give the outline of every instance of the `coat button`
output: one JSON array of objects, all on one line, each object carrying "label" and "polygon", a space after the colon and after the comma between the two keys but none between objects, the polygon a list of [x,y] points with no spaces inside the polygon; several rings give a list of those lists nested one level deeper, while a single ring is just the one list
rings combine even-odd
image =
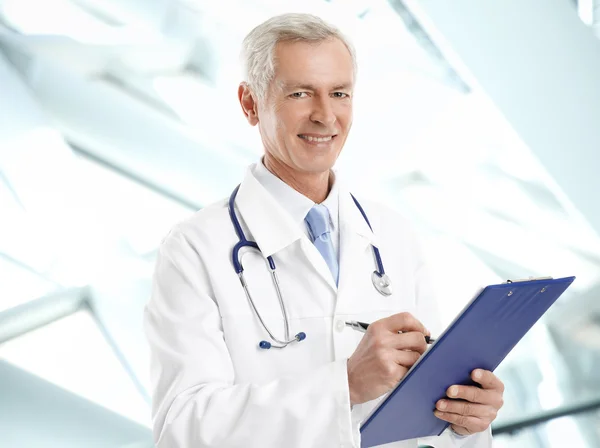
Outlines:
[{"label": "coat button", "polygon": [[345,322],[342,320],[337,320],[336,324],[335,325],[336,331],[340,332],[344,331],[345,327]]}]

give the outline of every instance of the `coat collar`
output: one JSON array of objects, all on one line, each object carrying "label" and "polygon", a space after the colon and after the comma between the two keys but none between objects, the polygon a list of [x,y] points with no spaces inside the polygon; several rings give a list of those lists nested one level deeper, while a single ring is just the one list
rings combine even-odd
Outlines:
[{"label": "coat collar", "polygon": [[254,240],[258,245],[264,257],[269,257],[302,237],[303,233],[299,226],[275,199],[259,182],[254,176],[250,167],[247,171],[244,179],[240,186],[235,203]]},{"label": "coat collar", "polygon": [[[358,234],[370,244],[377,247],[377,238],[355,203],[350,192],[345,185],[340,182],[340,212],[341,232],[345,230],[350,233]],[[371,213],[366,209],[364,204],[359,202],[371,225],[377,229],[378,217]]]},{"label": "coat collar", "polygon": [[[251,167],[251,171],[256,179],[278,203],[282,208],[286,210],[293,220],[300,226],[305,226],[305,219],[308,213],[315,204],[313,201],[299,192],[272,173],[264,166],[264,159]],[[339,223],[339,195],[338,182],[334,181],[332,188],[327,197],[322,203],[328,210],[330,214],[330,222],[332,229],[338,229]],[[337,177],[334,172],[334,179]]]},{"label": "coat collar", "polygon": [[[236,200],[238,210],[252,236],[260,248],[264,257],[271,256],[286,247],[305,236],[303,230],[265,189],[254,176],[251,167],[247,170],[246,176],[240,186]],[[338,176],[336,180],[339,184],[339,210],[340,230],[343,234],[345,231],[362,236],[368,243],[376,245],[376,238],[356,206],[350,194],[343,182]],[[373,226],[375,216],[368,216]],[[344,240],[344,235],[341,236],[341,244]]]}]

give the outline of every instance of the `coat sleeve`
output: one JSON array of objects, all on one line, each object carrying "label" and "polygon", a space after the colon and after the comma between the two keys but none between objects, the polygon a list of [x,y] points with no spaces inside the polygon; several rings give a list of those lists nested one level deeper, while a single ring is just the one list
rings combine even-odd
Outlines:
[{"label": "coat sleeve", "polygon": [[209,277],[201,259],[180,232],[172,232],[161,244],[153,277],[152,293],[144,312],[144,327],[150,349],[151,371],[153,435],[157,448],[251,447],[290,447],[335,446],[354,447],[358,436],[352,426],[346,363],[346,359],[328,363],[311,372],[300,375],[284,376],[265,384],[235,384],[234,369],[225,341],[218,305],[210,295]]},{"label": "coat sleeve", "polygon": [[[415,277],[416,293],[417,314],[427,328],[431,331],[433,335],[438,335],[444,330],[441,320],[438,303],[439,297],[428,261],[428,257],[424,252],[419,236],[415,235],[415,252],[417,260],[417,269]],[[466,437],[457,435],[448,429],[438,437],[433,437],[423,438],[419,440],[419,445],[431,446],[437,448],[492,448],[492,444],[491,427],[487,431]]]}]

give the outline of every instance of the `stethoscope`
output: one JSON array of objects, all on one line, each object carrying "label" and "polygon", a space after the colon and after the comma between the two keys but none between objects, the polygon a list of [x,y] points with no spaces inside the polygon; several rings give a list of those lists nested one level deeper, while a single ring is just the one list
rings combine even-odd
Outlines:
[{"label": "stethoscope", "polygon": [[[283,348],[294,342],[300,342],[306,338],[306,334],[302,332],[297,333],[293,338],[290,338],[288,317],[282,296],[276,271],[276,266],[272,256],[267,257],[271,276],[274,283],[284,320],[285,339],[281,340],[275,337],[262,318],[252,298],[247,286],[243,273],[244,269],[238,252],[243,248],[247,247],[255,250],[262,254],[259,247],[256,242],[247,239],[242,229],[234,209],[235,200],[240,186],[238,185],[232,193],[229,199],[228,208],[231,221],[238,236],[239,240],[232,250],[232,260],[235,272],[237,273],[248,300],[251,306],[263,327],[268,334],[272,342],[263,340],[259,342],[260,349]],[[390,277],[385,272],[380,253],[377,247],[371,245],[375,260],[376,265],[376,269],[372,274],[372,282],[376,290],[384,296],[390,296],[392,293],[392,287]],[[355,197],[351,195],[354,202],[372,232],[370,223],[363,209]]]}]

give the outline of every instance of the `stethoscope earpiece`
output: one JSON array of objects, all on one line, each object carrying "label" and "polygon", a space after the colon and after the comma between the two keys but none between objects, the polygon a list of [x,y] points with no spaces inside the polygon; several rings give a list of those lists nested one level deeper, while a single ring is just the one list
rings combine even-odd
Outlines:
[{"label": "stethoscope earpiece", "polygon": [[260,342],[259,345],[260,348],[263,349],[267,350],[271,348],[271,343],[268,342],[263,340],[263,341]]},{"label": "stethoscope earpiece", "polygon": [[294,338],[290,341],[287,342],[280,346],[274,346],[270,343],[269,342],[264,340],[259,342],[259,348],[266,350],[267,350],[273,347],[276,348],[282,348],[286,347],[289,343],[294,342],[300,342],[306,339],[306,334],[303,332],[299,332],[301,333],[296,334]]}]

